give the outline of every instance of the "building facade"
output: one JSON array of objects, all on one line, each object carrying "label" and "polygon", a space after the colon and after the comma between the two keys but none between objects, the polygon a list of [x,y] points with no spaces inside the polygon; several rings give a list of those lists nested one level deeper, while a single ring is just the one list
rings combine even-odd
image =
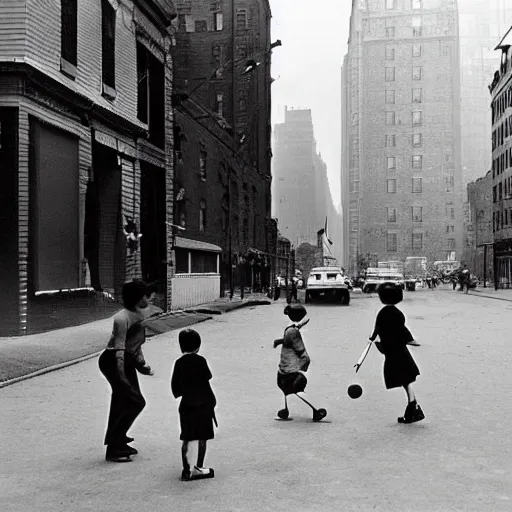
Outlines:
[{"label": "building facade", "polygon": [[362,257],[377,260],[402,260],[409,256],[425,256],[430,261],[461,258],[463,241],[462,210],[462,176],[460,138],[460,90],[457,4],[455,0],[364,0],[353,3],[348,51],[343,68],[343,98],[342,183],[348,184],[348,205],[344,212],[348,219],[348,231],[344,236],[349,252],[349,272],[357,272],[357,262]]},{"label": "building facade", "polygon": [[[38,296],[44,292],[90,286],[117,296],[125,280],[137,277],[159,282],[164,297],[169,283],[165,262],[168,258],[166,219],[173,220],[167,199],[172,192],[172,125],[171,96],[172,67],[167,49],[171,43],[170,21],[175,16],[172,2],[166,0],[117,2],[105,0],[46,2],[24,0],[0,4],[0,19],[9,21],[0,25],[0,64],[2,72],[0,95],[1,163],[4,179],[0,216],[3,234],[2,297],[2,323],[6,331],[16,334],[31,332],[30,315],[38,306]],[[127,241],[131,234],[137,240],[137,233],[143,233],[140,243]]]},{"label": "building facade", "polygon": [[[218,1],[182,0],[177,2],[176,45],[174,50],[176,171],[175,186],[178,193],[175,207],[176,223],[185,229],[179,237],[195,241],[197,250],[191,259],[209,259],[203,253],[204,247],[213,244],[220,255],[218,274],[209,278],[218,280],[217,298],[221,291],[241,287],[261,288],[269,285],[277,252],[277,227],[271,217],[271,194],[270,65],[271,59],[270,24],[271,14],[268,0],[224,0]],[[178,244],[176,248],[176,273],[184,277],[184,255]],[[187,279],[206,279],[193,270]]]},{"label": "building facade", "polygon": [[494,240],[494,260],[495,288],[510,288],[512,284],[512,49],[512,28],[495,49],[501,50],[501,64],[499,69],[495,72],[493,80],[489,88],[492,96],[492,199],[493,210],[492,217]]},{"label": "building facade", "polygon": [[494,280],[493,259],[493,240],[492,217],[493,213],[492,192],[492,172],[490,170],[485,176],[467,185],[468,207],[469,215],[470,237],[471,243],[466,246],[464,252],[463,260],[474,274],[480,279],[484,279],[488,282]]},{"label": "building facade", "polygon": [[296,248],[304,243],[316,244],[318,230],[325,227],[326,217],[328,221],[328,234],[333,243],[332,250],[334,256],[340,261],[342,257],[341,241],[342,235],[341,217],[333,205],[327,174],[327,168],[316,148],[311,110],[291,109],[286,108],[284,122],[275,126],[273,173],[273,215],[278,218],[280,231]]}]

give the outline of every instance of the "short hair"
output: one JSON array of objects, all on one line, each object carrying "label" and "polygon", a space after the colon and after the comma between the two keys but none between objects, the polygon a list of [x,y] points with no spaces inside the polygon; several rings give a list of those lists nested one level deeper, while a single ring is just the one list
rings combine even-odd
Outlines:
[{"label": "short hair", "polygon": [[403,300],[403,292],[402,287],[394,283],[384,283],[379,287],[378,292],[379,297],[382,303],[386,305],[395,305]]},{"label": "short hair", "polygon": [[148,295],[148,291],[146,283],[144,281],[135,279],[132,281],[124,284],[122,290],[122,298],[125,309],[133,310],[141,299]]},{"label": "short hair", "polygon": [[307,314],[307,310],[302,305],[298,304],[294,305],[289,305],[285,307],[284,314],[288,316],[293,322],[298,322],[302,320]]},{"label": "short hair", "polygon": [[181,351],[189,353],[194,351],[200,348],[201,344],[201,338],[198,332],[192,329],[185,329],[179,332],[178,339]]}]

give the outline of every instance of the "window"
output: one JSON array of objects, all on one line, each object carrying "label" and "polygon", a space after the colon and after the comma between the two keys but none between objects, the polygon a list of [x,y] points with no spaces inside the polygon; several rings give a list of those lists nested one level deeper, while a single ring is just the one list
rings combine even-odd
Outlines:
[{"label": "window", "polygon": [[412,210],[412,221],[415,222],[422,222],[422,207],[414,207],[413,205]]},{"label": "window", "polygon": [[178,14],[178,32],[185,32],[187,31],[186,24],[186,15],[182,14]]},{"label": "window", "polygon": [[390,223],[396,223],[397,221],[397,209],[388,207],[387,210],[387,222]]},{"label": "window", "polygon": [[395,60],[395,48],[391,46],[387,46],[386,49],[386,60]]},{"label": "window", "polygon": [[175,253],[175,262],[176,274],[189,274],[189,257],[188,259],[189,252],[183,249],[176,248]]},{"label": "window", "polygon": [[420,133],[416,133],[418,134],[413,134],[413,136],[412,143],[413,147],[421,147],[422,145],[422,134]]},{"label": "window", "polygon": [[386,104],[395,104],[395,91],[393,90],[386,90]]},{"label": "window", "polygon": [[413,126],[421,126],[422,124],[422,112],[420,111],[416,111],[412,113],[412,122]]},{"label": "window", "polygon": [[422,31],[421,24],[422,26],[422,21],[420,17],[414,17],[412,21],[413,35],[414,37],[418,37],[422,35]]},{"label": "window", "polygon": [[393,67],[387,67],[385,70],[385,78],[386,82],[396,81],[395,80],[395,68]]},{"label": "window", "polygon": [[412,0],[412,9],[414,10],[418,10],[422,9],[422,0]]},{"label": "window", "polygon": [[[108,0],[102,0],[102,80],[104,85],[108,88],[115,89],[115,40],[116,12]],[[112,99],[115,97],[115,91],[110,91],[104,87],[103,93]]]},{"label": "window", "polygon": [[386,135],[385,138],[385,143],[386,147],[395,147],[396,145],[396,135],[394,134],[390,135]]},{"label": "window", "polygon": [[451,47],[448,45],[444,45],[443,48],[443,56],[449,56],[451,52]]},{"label": "window", "polygon": [[412,236],[412,249],[415,250],[422,250],[423,248],[423,234],[421,233],[413,233]]},{"label": "window", "polygon": [[422,56],[422,45],[420,44],[413,44],[412,53],[412,54],[414,58],[418,58]]},{"label": "window", "polygon": [[454,190],[454,177],[452,176],[445,178],[446,186],[446,192],[453,192]]},{"label": "window", "polygon": [[239,110],[244,112],[247,108],[247,103],[248,91],[245,89],[240,89],[239,92]]},{"label": "window", "polygon": [[496,203],[497,201],[497,186],[495,186],[497,185],[493,186],[493,203]]},{"label": "window", "polygon": [[422,169],[422,156],[420,155],[414,155],[412,158],[412,167],[415,169]]},{"label": "window", "polygon": [[61,63],[61,70],[67,74],[71,74],[73,77],[76,76],[76,70],[65,65],[68,63],[75,67],[77,66],[77,0],[61,0],[61,58],[67,62],[65,63]]},{"label": "window", "polygon": [[422,78],[422,67],[420,66],[413,66],[412,71],[412,79],[415,80],[421,80]]},{"label": "window", "polygon": [[207,22],[206,20],[196,20],[194,24],[194,28],[195,32],[206,32],[208,31],[208,27]]},{"label": "window", "polygon": [[221,93],[216,95],[216,102],[215,111],[221,116],[223,116],[223,105],[224,107],[223,98],[223,94]]},{"label": "window", "polygon": [[387,160],[387,170],[395,170],[396,168],[396,158],[394,157],[388,157]]},{"label": "window", "polygon": [[144,45],[138,42],[137,45],[137,71],[138,85],[137,108],[137,118],[142,122],[148,124],[149,92],[149,76],[148,53]]},{"label": "window", "polygon": [[395,112],[386,112],[386,125],[395,125]]},{"label": "window", "polygon": [[395,0],[386,0],[386,9],[389,10],[394,9],[395,7]]},{"label": "window", "polygon": [[455,219],[454,208],[453,206],[449,206],[448,209],[448,213],[451,220],[453,220]]},{"label": "window", "polygon": [[412,178],[412,193],[422,193],[422,178]]},{"label": "window", "polygon": [[203,274],[208,273],[217,273],[217,254],[212,252],[200,251],[190,251],[191,269],[191,273],[199,273]]},{"label": "window", "polygon": [[206,180],[207,174],[207,153],[204,151],[200,151],[199,163],[200,173],[200,177],[202,180]]},{"label": "window", "polygon": [[448,244],[448,250],[455,250],[455,239],[451,239],[451,238],[447,240]]},{"label": "window", "polygon": [[245,244],[248,242],[249,230],[249,222],[247,217],[243,219],[242,236],[243,243]]},{"label": "window", "polygon": [[386,27],[386,38],[394,38],[395,36],[395,28],[393,27]]},{"label": "window", "polygon": [[210,10],[213,11],[220,11],[221,9],[221,1],[217,0],[211,0],[210,5]]},{"label": "window", "polygon": [[422,89],[413,89],[412,99],[413,103],[422,103]]},{"label": "window", "polygon": [[200,231],[204,231],[206,226],[206,202],[203,200],[200,201],[199,220],[199,229]]},{"label": "window", "polygon": [[387,182],[387,193],[396,193],[396,179],[388,179]]},{"label": "window", "polygon": [[246,30],[248,27],[248,17],[247,10],[245,9],[238,9],[236,15],[236,26],[237,30]]},{"label": "window", "polygon": [[397,252],[397,233],[389,233],[388,231],[387,236],[387,251],[390,252]]},{"label": "window", "polygon": [[214,27],[215,31],[222,31],[223,29],[223,14],[221,13],[215,13],[214,16]]}]

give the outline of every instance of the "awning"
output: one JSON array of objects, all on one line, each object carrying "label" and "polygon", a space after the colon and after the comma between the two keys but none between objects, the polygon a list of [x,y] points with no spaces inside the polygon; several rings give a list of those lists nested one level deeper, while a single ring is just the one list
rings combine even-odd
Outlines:
[{"label": "awning", "polygon": [[203,251],[222,253],[222,248],[216,245],[209,243],[180,237],[176,237],[175,242],[175,248]]}]

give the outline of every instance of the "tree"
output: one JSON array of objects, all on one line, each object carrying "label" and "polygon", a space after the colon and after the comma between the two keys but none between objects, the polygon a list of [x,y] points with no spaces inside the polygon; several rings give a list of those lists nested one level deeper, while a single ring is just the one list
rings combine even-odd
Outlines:
[{"label": "tree", "polygon": [[322,266],[322,250],[315,246],[308,243],[304,243],[297,247],[295,254],[296,267],[302,271],[304,278],[308,279],[307,278],[312,268],[319,266]]}]

